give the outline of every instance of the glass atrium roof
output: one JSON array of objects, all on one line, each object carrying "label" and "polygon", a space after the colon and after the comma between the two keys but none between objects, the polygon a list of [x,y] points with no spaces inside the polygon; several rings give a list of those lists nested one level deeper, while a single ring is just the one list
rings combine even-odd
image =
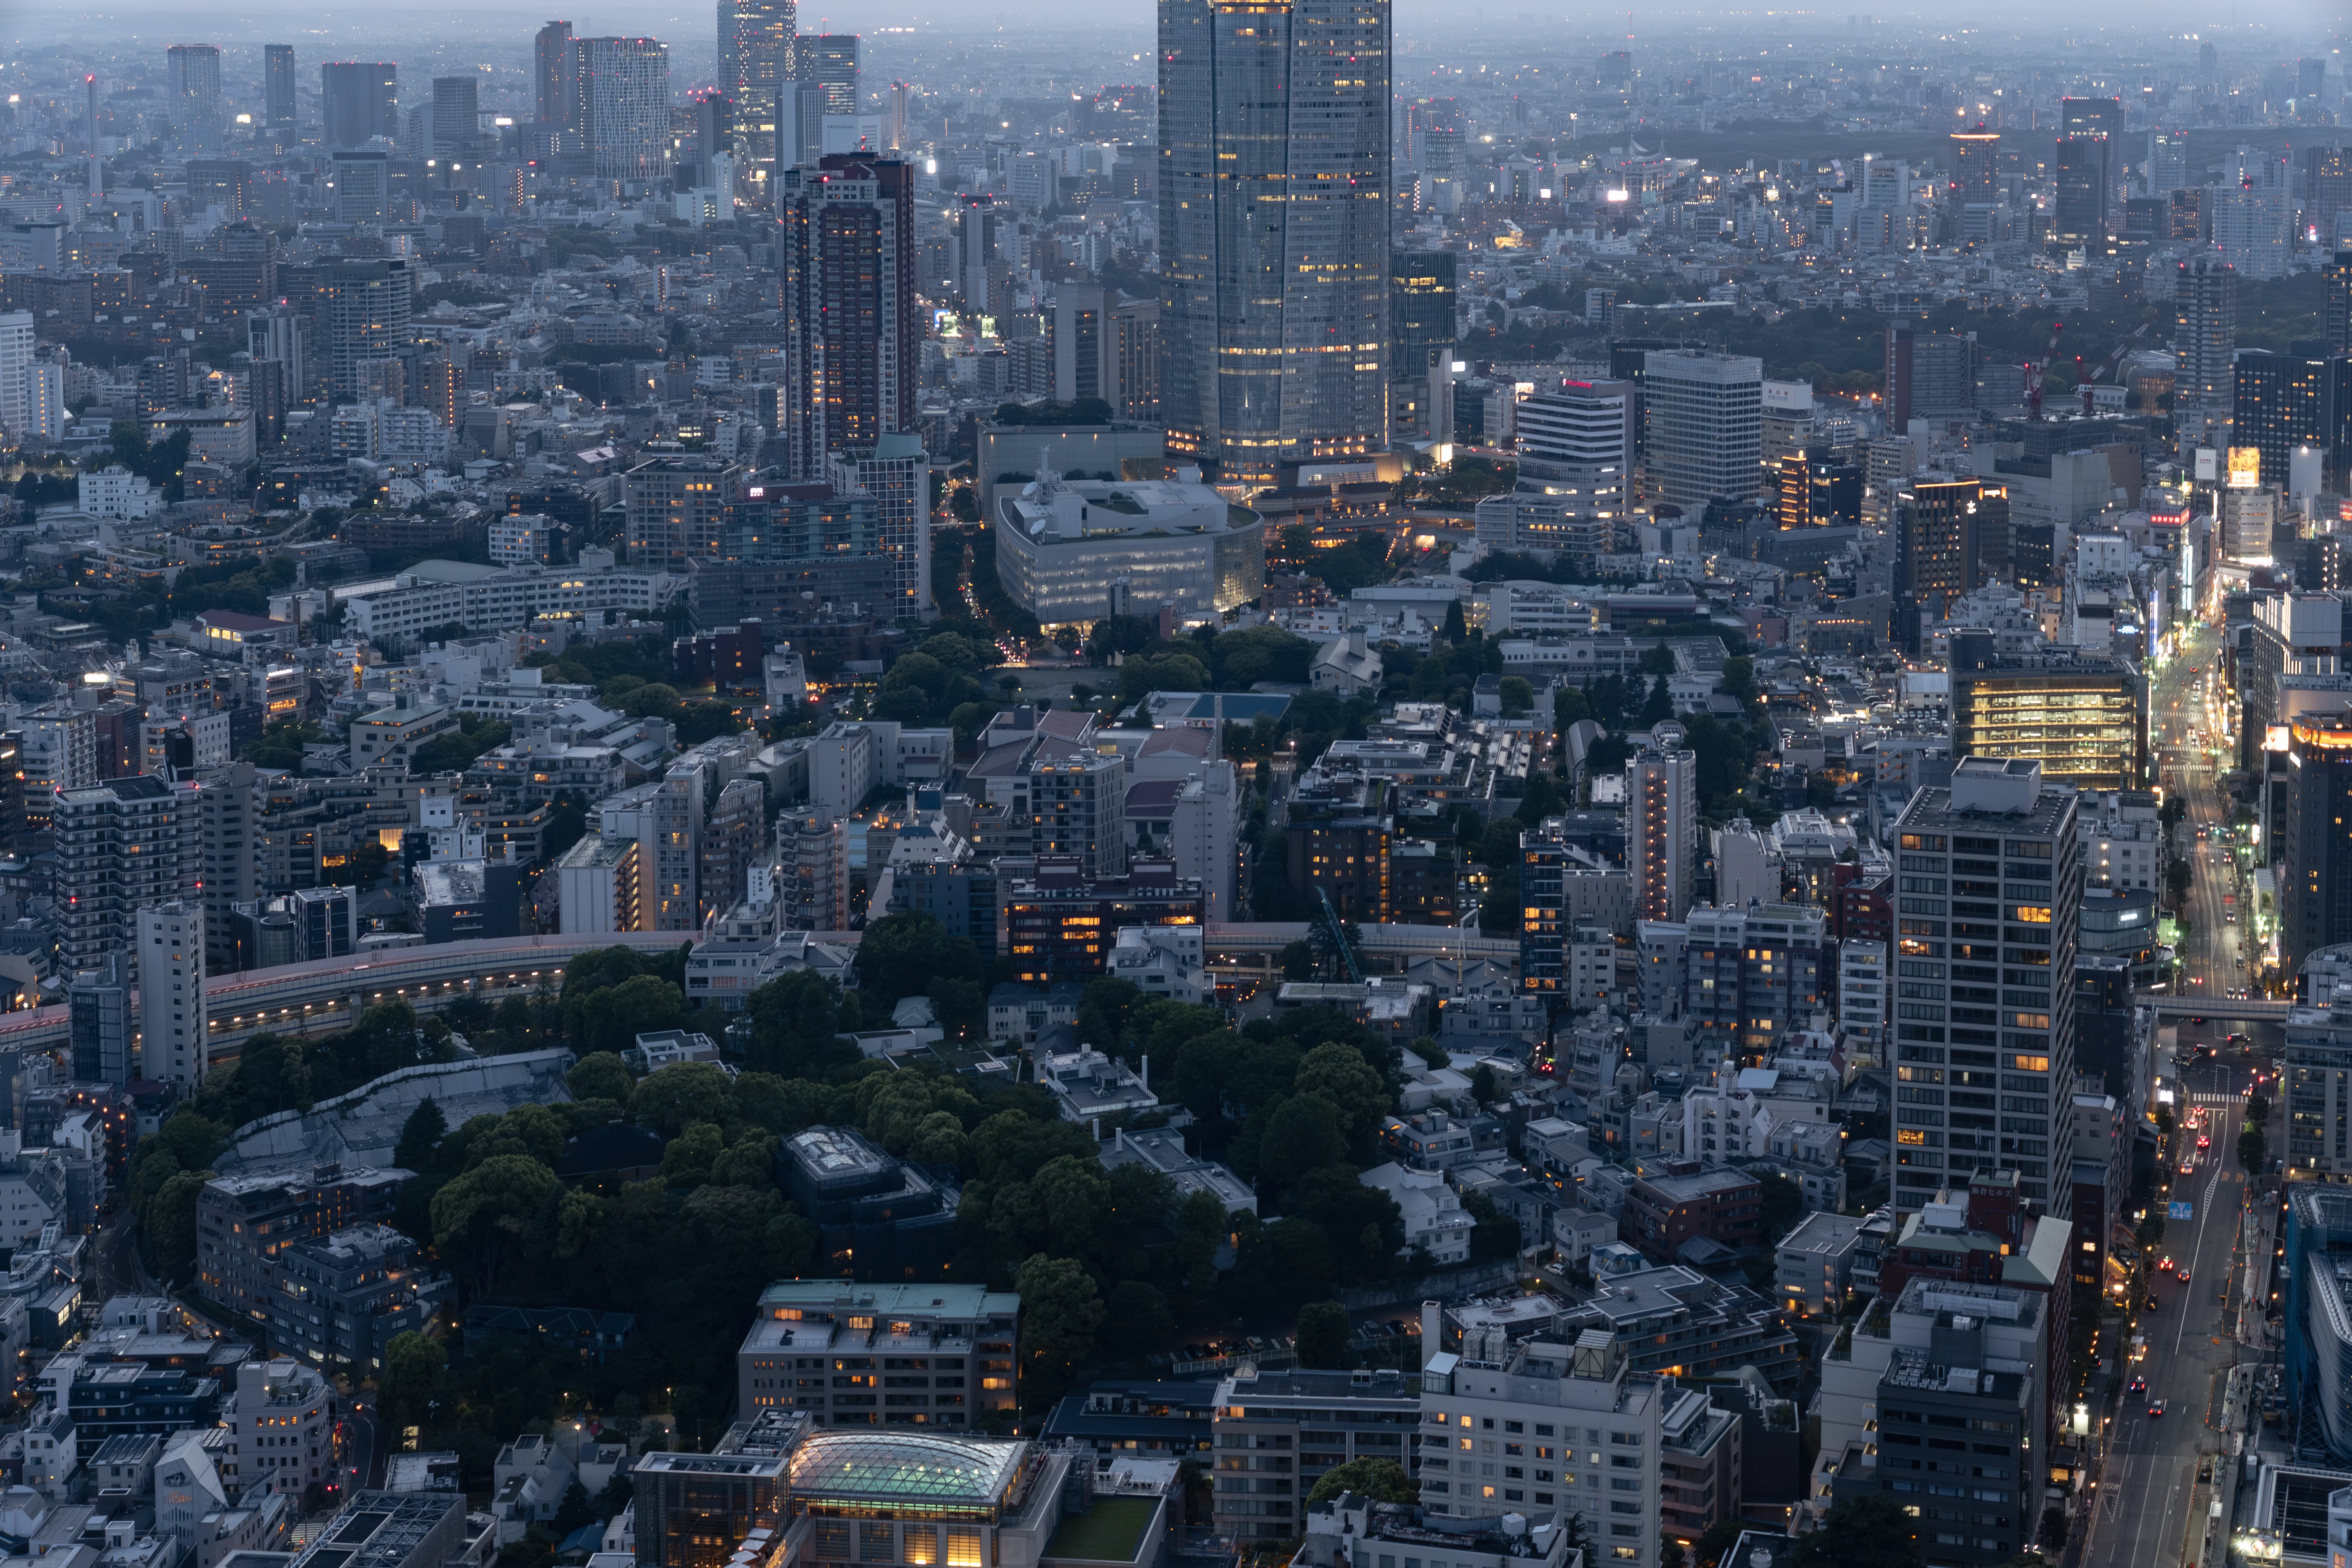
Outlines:
[{"label": "glass atrium roof", "polygon": [[1029,1446],[1025,1441],[899,1432],[878,1436],[824,1430],[807,1436],[792,1458],[791,1490],[803,1501],[863,1501],[991,1509],[1004,1500]]}]

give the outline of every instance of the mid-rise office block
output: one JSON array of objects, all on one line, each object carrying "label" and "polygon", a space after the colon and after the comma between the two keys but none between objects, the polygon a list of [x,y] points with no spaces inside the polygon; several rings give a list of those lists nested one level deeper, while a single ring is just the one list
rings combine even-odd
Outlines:
[{"label": "mid-rise office block", "polygon": [[1643,389],[1645,422],[1644,461],[1652,498],[1689,507],[1715,500],[1741,501],[1757,495],[1761,484],[1762,360],[1689,349],[1651,350],[1645,359]]},{"label": "mid-rise office block", "polygon": [[1969,757],[1956,764],[1949,787],[1922,789],[1898,820],[1898,934],[1895,961],[1895,1206],[1908,1214],[1959,1173],[2000,1167],[2019,1172],[2021,1194],[2063,1219],[2071,1201],[2074,970],[2082,884],[2074,791],[2044,787],[2039,763]]},{"label": "mid-rise office block", "polygon": [[1969,657],[1962,647],[1989,643],[1990,637],[1954,637],[1951,661],[1952,749],[1956,755],[2035,763],[2049,780],[2085,790],[2137,790],[2150,783],[2145,717],[2146,682],[2141,673],[2112,657],[2070,650]]},{"label": "mid-rise office block", "polygon": [[1199,924],[1202,918],[1203,897],[1200,882],[1178,876],[1173,861],[1138,857],[1121,877],[1090,878],[1075,857],[1042,857],[1030,878],[999,880],[998,950],[1014,962],[1013,980],[1033,984],[1091,979],[1102,975],[1118,928],[1130,925]]},{"label": "mid-rise office block", "polygon": [[1218,1534],[1240,1540],[1285,1540],[1302,1534],[1307,1496],[1327,1470],[1357,1458],[1392,1460],[1411,1477],[1422,1469],[1422,1454],[1414,1441],[1421,1416],[1421,1379],[1386,1368],[1367,1373],[1262,1369],[1222,1380],[1213,1409],[1212,1440],[1216,1457],[1213,1520]]},{"label": "mid-rise office block", "polygon": [[[762,1291],[737,1359],[740,1411],[749,1417],[768,1410],[804,1411],[815,1425],[829,1427],[923,1426],[971,1428],[1016,1407],[1020,1296],[967,1284],[856,1284],[842,1279],[777,1280]],[[877,1392],[885,1367],[895,1375],[888,1384],[895,1398]]]}]

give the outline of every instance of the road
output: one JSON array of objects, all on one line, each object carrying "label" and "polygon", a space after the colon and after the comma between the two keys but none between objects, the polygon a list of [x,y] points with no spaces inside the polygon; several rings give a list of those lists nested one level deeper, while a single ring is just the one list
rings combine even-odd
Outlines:
[{"label": "road", "polygon": [[[2158,1200],[2192,1205],[2189,1218],[2171,1218],[2147,1275],[2158,1308],[2141,1311],[2121,1337],[2145,1336],[2146,1357],[2126,1370],[2147,1379],[2145,1394],[2127,1394],[2114,1414],[2082,1561],[2084,1568],[2173,1568],[2206,1560],[2202,1534],[2213,1490],[2198,1480],[2200,1463],[2220,1478],[2225,1496],[2233,1477],[2218,1425],[2227,1369],[2241,1359],[2261,1359],[2238,1342],[2236,1317],[2225,1306],[2233,1284],[2249,1187],[2234,1152],[2252,1073],[2276,1047],[2277,1025],[2252,1025],[2242,1045],[2225,1037],[2234,1025],[2217,1019],[2210,1024],[2193,1018],[2179,1025],[2180,1101],[2173,1108],[2179,1130],[2165,1148],[2172,1185]],[[2241,926],[2226,921],[2224,895],[2231,881],[2221,847],[2196,834],[2227,823],[2215,738],[2226,732],[2210,674],[2200,694],[2195,683],[2213,660],[2214,632],[2199,624],[2150,688],[2161,783],[2188,801],[2188,816],[2176,842],[2196,859],[2185,940],[2179,945],[2181,995],[2221,997],[2246,982],[2239,963]],[[2215,1057],[2191,1061],[2200,1043],[2215,1047]],[[2155,1400],[2165,1402],[2163,1415],[2148,1415]],[[2168,1258],[2173,1272],[2156,1270]]]}]

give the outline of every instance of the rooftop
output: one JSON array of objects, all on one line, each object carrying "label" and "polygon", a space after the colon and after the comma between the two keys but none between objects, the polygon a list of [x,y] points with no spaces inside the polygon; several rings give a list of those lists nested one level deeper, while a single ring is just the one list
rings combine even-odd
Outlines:
[{"label": "rooftop", "polygon": [[908,1433],[880,1435],[827,1431],[812,1434],[798,1448],[791,1459],[791,1487],[796,1500],[816,1504],[861,1502],[992,1509],[1010,1504],[1033,1447],[1024,1440]]}]

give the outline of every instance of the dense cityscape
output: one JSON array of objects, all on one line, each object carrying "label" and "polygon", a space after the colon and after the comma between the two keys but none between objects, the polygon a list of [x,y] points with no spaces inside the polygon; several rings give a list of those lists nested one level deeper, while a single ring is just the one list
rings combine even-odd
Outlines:
[{"label": "dense cityscape", "polygon": [[78,1568],[2336,1568],[2352,1563],[2352,143],[2341,14],[2294,4],[2241,16],[1419,14],[1381,0],[1160,0],[1154,15],[817,17],[784,0],[719,0],[715,16],[11,15],[0,125],[0,1557]]}]

